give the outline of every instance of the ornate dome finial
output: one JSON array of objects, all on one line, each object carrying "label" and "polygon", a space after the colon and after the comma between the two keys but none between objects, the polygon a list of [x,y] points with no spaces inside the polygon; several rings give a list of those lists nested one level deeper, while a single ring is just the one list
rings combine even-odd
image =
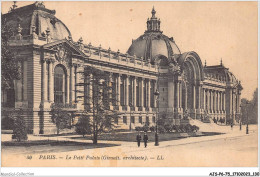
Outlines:
[{"label": "ornate dome finial", "polygon": [[146,32],[161,32],[160,29],[160,23],[161,23],[160,19],[158,20],[156,16],[155,17],[156,12],[154,8],[154,6],[152,10],[151,14],[152,12],[152,17],[149,19],[148,17],[147,22],[147,28]]},{"label": "ornate dome finial", "polygon": [[205,63],[204,67],[208,66],[207,65],[207,63],[205,59]]},{"label": "ornate dome finial", "polygon": [[220,63],[221,67],[223,65],[222,61],[222,57],[221,59]]},{"label": "ornate dome finial", "polygon": [[155,17],[156,12],[153,5],[153,8],[151,12],[152,14],[152,18],[156,18]]}]

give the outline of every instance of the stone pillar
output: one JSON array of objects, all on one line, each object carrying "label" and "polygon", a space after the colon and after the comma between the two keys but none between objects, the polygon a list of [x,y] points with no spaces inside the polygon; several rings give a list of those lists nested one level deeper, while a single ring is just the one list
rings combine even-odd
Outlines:
[{"label": "stone pillar", "polygon": [[225,96],[226,95],[224,91],[223,94],[223,111],[226,111],[226,106],[225,108],[226,104],[226,103],[225,99],[226,101]]},{"label": "stone pillar", "polygon": [[211,90],[211,112],[214,113],[214,92],[215,91]]},{"label": "stone pillar", "polygon": [[112,87],[113,77],[113,73],[109,73],[108,80],[108,87],[109,87],[108,91],[109,105],[109,106],[112,111],[113,107],[112,108],[113,103],[112,101],[113,99],[112,94],[113,92]]},{"label": "stone pillar", "polygon": [[71,65],[70,70],[70,103],[73,103],[75,100],[75,70],[73,65]]},{"label": "stone pillar", "polygon": [[176,86],[176,106],[177,110],[179,107],[179,93],[180,85],[179,87],[180,84],[178,80],[177,79]]},{"label": "stone pillar", "polygon": [[137,77],[133,76],[133,86],[132,93],[133,91],[132,96],[132,100],[133,98],[132,105],[134,107],[136,107],[136,78]]},{"label": "stone pillar", "polygon": [[214,91],[214,111],[216,114],[217,110],[217,91]]},{"label": "stone pillar", "polygon": [[88,98],[89,96],[88,103],[90,108],[94,107],[93,106],[93,100],[92,102],[93,98],[93,81],[92,83],[93,79],[93,75],[91,73],[88,77]]},{"label": "stone pillar", "polygon": [[157,80],[155,80],[153,84],[154,88],[153,98],[154,104],[154,108],[157,108],[157,102],[156,98],[154,94],[158,88],[157,82],[159,81]]},{"label": "stone pillar", "polygon": [[183,85],[181,81],[179,81],[179,93],[180,91],[179,96],[179,107],[182,108],[182,87]]},{"label": "stone pillar", "polygon": [[45,102],[48,100],[47,97],[48,96],[47,93],[48,86],[47,79],[47,71],[46,73],[47,63],[46,65],[47,61],[45,58],[42,62],[42,90],[43,88],[42,93],[42,101]]},{"label": "stone pillar", "polygon": [[205,111],[206,109],[206,90],[207,89],[203,88],[203,107]]},{"label": "stone pillar", "polygon": [[140,85],[140,107],[143,107],[144,105],[144,78],[141,78],[140,82],[141,80]]},{"label": "stone pillar", "polygon": [[118,74],[117,81],[117,100],[118,104],[116,105],[121,106],[120,101],[121,94],[119,93],[121,93],[120,89],[121,79],[121,74]]},{"label": "stone pillar", "polygon": [[27,101],[27,62],[25,59],[23,62],[23,101]]},{"label": "stone pillar", "polygon": [[151,86],[150,85],[150,79],[148,79],[147,82],[147,93],[146,91],[147,95],[147,103],[146,104],[149,109],[150,107],[150,93],[151,95],[150,90]]},{"label": "stone pillar", "polygon": [[198,87],[198,107],[197,105],[198,109],[201,109],[201,89],[202,85],[199,84]]},{"label": "stone pillar", "polygon": [[69,91],[70,85],[70,76],[68,73],[66,79],[67,79],[66,84],[66,103],[69,104],[70,90]]},{"label": "stone pillar", "polygon": [[129,75],[126,75],[125,80],[125,89],[124,87],[125,91],[125,95],[124,93],[125,97],[124,95],[125,101],[124,103],[126,104],[124,105],[128,107],[129,105]]},{"label": "stone pillar", "polygon": [[168,82],[168,112],[173,112],[174,108],[174,87],[173,78],[170,76],[169,75]]},{"label": "stone pillar", "polygon": [[195,111],[196,107],[196,88],[194,84],[193,86],[193,108]]},{"label": "stone pillar", "polygon": [[76,64],[74,65],[75,69],[75,102],[78,102],[78,97],[77,99],[78,94],[77,91],[78,87],[76,86],[78,83],[78,76],[77,72],[78,68]]},{"label": "stone pillar", "polygon": [[49,101],[52,103],[54,103],[54,76],[53,65],[55,60],[50,60],[49,69]]}]

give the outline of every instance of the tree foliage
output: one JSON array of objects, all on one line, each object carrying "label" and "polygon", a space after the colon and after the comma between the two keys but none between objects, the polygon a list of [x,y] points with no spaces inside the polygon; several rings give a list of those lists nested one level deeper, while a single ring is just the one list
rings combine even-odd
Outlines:
[{"label": "tree foliage", "polygon": [[92,126],[90,122],[90,116],[87,114],[83,112],[82,112],[80,116],[79,120],[75,126],[76,128],[76,133],[82,135],[83,137],[87,134],[91,134],[92,130]]},{"label": "tree foliage", "polygon": [[241,99],[241,107],[242,117],[242,121],[244,124],[247,123],[247,115],[248,117],[248,122],[252,124],[257,124],[258,122],[258,89],[257,87],[255,91],[254,91],[252,100],[248,101],[250,100],[244,99],[246,98]]},{"label": "tree foliage", "polygon": [[2,14],[1,38],[1,85],[2,89],[10,89],[14,87],[13,82],[15,80],[19,80],[21,75],[20,66],[19,66],[14,54],[10,49],[10,48],[8,45],[8,41],[13,34],[13,32],[11,28],[6,24],[6,19],[5,19]]},{"label": "tree foliage", "polygon": [[85,68],[85,70],[83,74],[86,76],[83,77],[89,77],[88,81],[78,85],[85,86],[92,85],[92,90],[88,90],[90,91],[92,96],[90,97],[86,95],[84,96],[85,100],[84,103],[86,108],[84,112],[81,113],[84,114],[89,115],[87,116],[84,115],[80,116],[85,118],[83,119],[89,119],[85,125],[86,129],[91,131],[93,138],[93,143],[96,144],[98,139],[98,135],[103,134],[101,133],[109,132],[114,129],[114,125],[115,119],[116,121],[119,116],[118,111],[114,110],[110,110],[109,103],[113,101],[114,98],[111,98],[111,86],[108,81],[108,76],[102,71],[96,68],[90,66]]},{"label": "tree foliage", "polygon": [[14,119],[13,134],[13,138],[17,140],[19,142],[25,140],[29,139],[28,138],[27,133],[27,129],[26,124],[23,117],[22,118],[23,113],[22,110],[19,110],[16,115],[17,115]]},{"label": "tree foliage", "polygon": [[67,128],[69,128],[71,123],[71,119],[72,117],[70,113],[64,109],[62,105],[57,104],[53,104],[51,107],[51,111],[50,112],[52,121],[56,126],[57,130],[57,134],[59,134],[60,130]]}]

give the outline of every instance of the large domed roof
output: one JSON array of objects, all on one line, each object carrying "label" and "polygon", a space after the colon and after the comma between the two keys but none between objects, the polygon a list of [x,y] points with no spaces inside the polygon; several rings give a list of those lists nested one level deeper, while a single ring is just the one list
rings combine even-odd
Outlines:
[{"label": "large domed roof", "polygon": [[156,10],[155,12],[154,7],[152,11],[152,16],[150,20],[148,17],[147,24],[147,29],[144,34],[135,40],[132,41],[132,45],[129,48],[127,52],[130,55],[144,58],[146,60],[151,59],[152,61],[154,60],[156,56],[162,55],[168,58],[169,58],[173,55],[177,54],[181,54],[181,53],[178,47],[172,37],[170,38],[162,33],[162,31],[160,31],[160,20],[155,17]]},{"label": "large domed roof", "polygon": [[36,32],[36,34],[40,37],[44,37],[47,29],[50,31],[50,35],[53,41],[54,40],[59,40],[67,38],[72,35],[71,34],[69,30],[64,23],[55,17],[55,10],[50,10],[45,8],[44,4],[40,2],[34,2],[36,3],[30,5],[19,8],[16,8],[9,11],[9,13],[3,15],[4,19],[6,19],[7,26],[13,30],[15,34],[19,25],[22,29],[22,30],[21,34],[26,36],[32,34],[32,28],[34,25]]}]

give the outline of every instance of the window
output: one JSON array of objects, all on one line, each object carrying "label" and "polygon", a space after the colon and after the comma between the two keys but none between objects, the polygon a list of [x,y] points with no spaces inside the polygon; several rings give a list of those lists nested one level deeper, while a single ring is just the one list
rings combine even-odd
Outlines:
[{"label": "window", "polygon": [[131,116],[131,123],[135,123],[135,117],[133,116]]},{"label": "window", "polygon": [[127,124],[127,117],[125,116],[123,116],[123,123],[126,124]]},{"label": "window", "polygon": [[66,77],[63,67],[58,65],[58,66],[55,67],[54,74],[54,102],[57,103],[64,104],[65,102],[66,85]]},{"label": "window", "polygon": [[118,118],[117,116],[114,120],[115,124],[119,125],[118,124]]},{"label": "window", "polygon": [[149,120],[149,116],[146,116],[146,125],[150,126],[149,125],[150,123]]},{"label": "window", "polygon": [[143,124],[142,123],[142,116],[139,116],[139,123]]}]

